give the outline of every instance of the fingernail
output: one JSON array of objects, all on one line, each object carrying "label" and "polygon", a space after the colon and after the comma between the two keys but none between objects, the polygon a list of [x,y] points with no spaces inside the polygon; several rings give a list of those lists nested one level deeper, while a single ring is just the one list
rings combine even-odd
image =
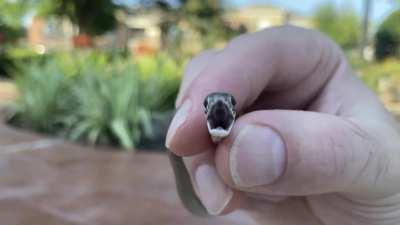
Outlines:
[{"label": "fingernail", "polygon": [[166,142],[166,147],[169,148],[172,138],[174,137],[177,130],[185,121],[187,117],[191,107],[191,102],[190,100],[186,100],[181,106],[176,113],[171,123],[167,133]]},{"label": "fingernail", "polygon": [[237,136],[230,151],[230,169],[233,180],[238,187],[250,187],[268,184],[273,182],[283,173],[285,161],[286,152],[284,143],[281,137],[273,129],[263,126],[251,125],[247,125]]},{"label": "fingernail", "polygon": [[218,175],[216,169],[210,165],[206,164],[201,164],[197,169],[195,173],[195,180],[197,189],[201,200],[203,204],[211,215],[219,215],[226,208],[230,201],[233,195],[233,191],[228,188],[222,181]]}]

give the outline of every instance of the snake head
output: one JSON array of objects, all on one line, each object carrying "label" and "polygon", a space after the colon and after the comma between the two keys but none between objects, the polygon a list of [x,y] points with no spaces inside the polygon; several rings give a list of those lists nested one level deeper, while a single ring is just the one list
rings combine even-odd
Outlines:
[{"label": "snake head", "polygon": [[235,107],[236,101],[232,95],[227,93],[219,92],[215,92],[208,95],[205,99],[203,104],[207,122],[207,127],[210,134],[214,142],[219,142],[223,138],[229,135],[234,123],[236,115]]}]

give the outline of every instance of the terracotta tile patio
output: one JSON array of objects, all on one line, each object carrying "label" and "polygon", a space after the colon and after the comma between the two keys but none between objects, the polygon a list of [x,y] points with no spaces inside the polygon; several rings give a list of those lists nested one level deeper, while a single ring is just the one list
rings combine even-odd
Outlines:
[{"label": "terracotta tile patio", "polygon": [[204,225],[209,224],[249,224],[251,220],[244,212],[234,213],[225,217],[208,219],[194,217],[183,208],[176,194],[172,172],[166,155],[161,153],[138,153],[107,150],[95,150],[91,148],[79,146],[55,139],[49,139],[25,132],[0,124],[0,224],[11,225],[68,225],[125,225],[129,224],[150,225],[169,224],[173,225],[180,224]]}]

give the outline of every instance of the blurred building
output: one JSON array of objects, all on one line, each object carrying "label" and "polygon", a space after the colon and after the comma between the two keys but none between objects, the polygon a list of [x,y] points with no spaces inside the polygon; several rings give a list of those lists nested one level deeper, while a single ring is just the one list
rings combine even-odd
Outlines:
[{"label": "blurred building", "polygon": [[157,9],[135,8],[136,9],[122,10],[117,12],[117,19],[118,23],[116,33],[115,31],[116,39],[116,47],[121,49],[126,47],[136,53],[141,54],[153,53],[161,47],[161,24],[168,21],[168,15],[161,10]]},{"label": "blurred building", "polygon": [[224,19],[234,27],[237,28],[243,26],[250,32],[254,32],[268,27],[289,24],[308,28],[312,28],[312,22],[310,18],[305,17],[297,15],[289,11],[279,8],[271,6],[251,6],[225,11]]},{"label": "blurred building", "polygon": [[[122,11],[118,13],[118,20],[120,23],[117,33],[117,43],[120,47],[127,46],[135,52],[143,53],[155,51],[161,47],[163,42],[162,37],[161,25],[171,19],[167,14],[160,10],[156,9],[145,9],[139,8],[126,11]],[[241,28],[251,32],[257,31],[267,27],[288,24],[309,28],[313,27],[311,18],[301,16],[283,9],[271,6],[250,6],[246,7],[226,10],[222,18],[234,28]],[[178,25],[184,32],[184,49],[191,48],[197,50],[201,47],[195,40],[201,38],[192,31],[186,23],[182,22]]]},{"label": "blurred building", "polygon": [[[95,38],[95,46],[101,48],[109,48],[128,49],[132,51],[136,54],[152,54],[163,46],[164,42],[162,29],[163,25],[172,20],[171,15],[157,8],[143,8],[139,7],[125,10],[119,10],[116,14],[118,23],[115,31],[106,34]],[[283,9],[271,6],[250,6],[241,8],[226,10],[222,18],[224,20],[234,28],[241,28],[246,30],[252,32],[268,27],[286,24],[290,24],[308,28],[312,27],[311,19],[306,17],[300,16]],[[35,17],[28,29],[28,43],[36,48],[40,51],[52,48],[72,48],[73,46],[71,39],[77,33],[72,24],[65,20],[47,20]],[[178,27],[184,31],[183,44],[184,48],[200,49],[200,45],[195,43],[202,37],[195,34],[185,22],[181,22]]]},{"label": "blurred building", "polygon": [[64,49],[68,49],[72,47],[71,37],[73,36],[74,32],[74,28],[72,24],[67,20],[58,20],[54,19],[50,20],[38,17],[34,17],[30,23],[27,30],[27,38],[28,44],[32,47],[39,53],[45,53],[49,49],[53,48]]}]

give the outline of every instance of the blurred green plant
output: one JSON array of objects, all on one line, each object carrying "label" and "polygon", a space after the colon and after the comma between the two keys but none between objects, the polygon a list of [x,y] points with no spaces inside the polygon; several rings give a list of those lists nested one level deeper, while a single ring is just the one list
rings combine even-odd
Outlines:
[{"label": "blurred green plant", "polygon": [[375,35],[375,56],[377,60],[382,60],[389,57],[399,57],[400,39],[400,10],[397,10],[390,15],[379,27]]},{"label": "blurred green plant", "polygon": [[0,25],[6,25],[11,28],[22,28],[22,21],[24,16],[28,11],[31,7],[30,0],[0,0]]},{"label": "blurred green plant", "polygon": [[10,75],[11,74],[11,70],[15,69],[15,64],[11,57],[10,56],[7,51],[0,49],[0,77],[2,76],[6,77]]},{"label": "blurred green plant", "polygon": [[77,107],[72,116],[67,119],[70,130],[69,137],[74,140],[82,139],[94,144],[97,143],[111,143],[116,142],[127,149],[132,149],[140,138],[141,135],[150,136],[152,131],[150,116],[150,112],[143,106],[139,104],[139,81],[133,64],[119,61],[107,70],[107,68],[86,64],[77,80],[78,84],[72,88],[72,95],[77,101]]},{"label": "blurred green plant", "polygon": [[360,19],[357,15],[355,11],[350,8],[342,9],[336,8],[334,4],[328,2],[318,6],[316,9],[313,17],[313,21],[316,27],[321,31],[325,33],[338,43],[341,46],[346,49],[356,47],[359,42],[361,37],[360,30],[361,24]]},{"label": "blurred green plant", "polygon": [[70,104],[64,104],[69,102],[68,94],[69,85],[69,81],[60,71],[56,64],[52,63],[47,63],[43,66],[38,63],[33,63],[25,67],[20,71],[25,75],[21,76],[17,76],[15,80],[21,95],[16,108],[17,115],[12,119],[25,127],[30,127],[36,130],[49,133],[58,132],[58,128],[63,125],[61,123],[66,114]]},{"label": "blurred green plant", "polygon": [[15,108],[15,113],[10,122],[18,126],[32,128],[38,131],[58,135],[73,140],[94,144],[114,144],[119,145],[126,149],[133,149],[144,138],[150,138],[153,134],[152,114],[172,111],[174,102],[179,86],[182,65],[161,54],[153,58],[140,58],[136,59],[119,57],[111,58],[101,53],[75,51],[68,54],[64,53],[57,55],[44,63],[29,63],[23,66],[22,72],[17,78],[16,83],[21,94]]},{"label": "blurred green plant", "polygon": [[400,98],[400,65],[399,60],[393,59],[388,59],[382,62],[370,63],[358,68],[358,72],[359,72],[363,81],[371,88],[379,94],[383,91],[381,86],[382,82],[389,81],[393,86],[397,88],[399,96]]},{"label": "blurred green plant", "polygon": [[27,46],[23,45],[15,45],[13,46],[7,45],[0,54],[0,76],[12,78],[14,73],[18,73],[20,66],[27,63],[31,63],[35,62],[42,63],[48,58],[51,57],[51,54],[39,54],[31,48]]},{"label": "blurred green plant", "polygon": [[346,54],[350,63],[352,67],[360,77],[363,82],[371,89],[377,94],[380,99],[388,109],[396,115],[400,115],[400,62],[398,58],[388,58],[384,60],[377,61],[373,61],[369,62],[362,59],[356,49],[351,51],[346,51]]},{"label": "blurred green plant", "polygon": [[25,29],[21,26],[12,26],[7,24],[2,21],[2,18],[0,18],[0,44],[10,43],[14,43],[16,42],[18,38],[22,37],[25,33]]},{"label": "blurred green plant", "polygon": [[153,111],[167,111],[174,108],[175,99],[178,93],[183,66],[186,64],[186,60],[181,62],[177,61],[165,54],[162,53],[155,56],[145,56],[135,59],[138,71],[141,77],[140,81],[142,89],[140,102],[145,107]]},{"label": "blurred green plant", "polygon": [[365,67],[371,64],[372,62],[366,60],[361,57],[358,49],[345,49],[344,52],[350,65],[351,65],[352,69],[357,70],[363,69]]},{"label": "blurred green plant", "polygon": [[9,76],[11,71],[15,69],[15,63],[9,51],[15,44],[19,38],[25,34],[25,30],[22,25],[22,19],[28,10],[29,9],[28,5],[25,1],[19,0],[10,1],[8,0],[0,0],[0,76]]}]

